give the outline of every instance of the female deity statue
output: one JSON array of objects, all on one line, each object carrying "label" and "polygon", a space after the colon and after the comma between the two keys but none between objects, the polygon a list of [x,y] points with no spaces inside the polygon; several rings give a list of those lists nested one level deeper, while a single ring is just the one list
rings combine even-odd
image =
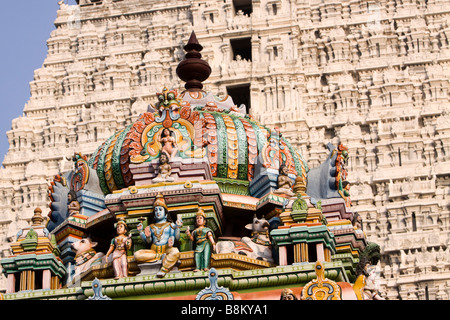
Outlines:
[{"label": "female deity statue", "polygon": [[175,137],[172,136],[172,132],[169,128],[164,128],[158,141],[161,143],[162,147],[161,151],[167,154],[168,158],[171,159],[176,156],[178,150]]},{"label": "female deity statue", "polygon": [[194,255],[196,266],[195,272],[202,270],[207,271],[209,270],[212,251],[216,251],[216,245],[213,236],[213,231],[205,225],[207,224],[206,216],[203,209],[200,207],[196,216],[196,230],[195,228],[191,234],[189,227],[187,227],[186,233],[191,241],[195,241],[196,245],[195,253]]},{"label": "female deity statue", "polygon": [[343,189],[343,193],[345,202],[346,202],[346,206],[349,207],[351,206],[350,191],[351,183],[347,181],[343,181],[342,185]]},{"label": "female deity statue", "polygon": [[362,231],[362,217],[359,213],[355,212],[352,220],[352,224],[355,229],[361,229]]},{"label": "female deity statue", "polygon": [[132,243],[131,236],[126,236],[128,229],[126,223],[121,220],[117,224],[117,237],[112,239],[110,247],[106,255],[106,260],[112,254],[113,262],[113,266],[115,277],[115,279],[123,278],[128,276],[128,269],[127,252],[131,247]]}]

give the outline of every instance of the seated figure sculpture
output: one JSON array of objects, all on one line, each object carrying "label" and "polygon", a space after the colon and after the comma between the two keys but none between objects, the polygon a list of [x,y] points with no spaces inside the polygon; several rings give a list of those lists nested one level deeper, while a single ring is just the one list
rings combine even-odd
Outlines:
[{"label": "seated figure sculpture", "polygon": [[160,182],[173,182],[175,179],[172,177],[170,177],[171,173],[171,167],[169,163],[169,158],[166,153],[162,152],[160,156],[159,165],[159,175],[151,181],[155,183]]},{"label": "seated figure sculpture", "polygon": [[278,189],[277,189],[272,193],[279,194],[285,194],[291,197],[296,195],[292,192],[292,187],[294,183],[288,175],[288,168],[285,164],[281,165],[279,169],[278,184]]},{"label": "seated figure sculpture", "polygon": [[174,247],[175,241],[179,240],[180,236],[180,228],[183,223],[179,220],[174,223],[170,221],[170,217],[168,213],[168,209],[162,195],[158,193],[154,205],[154,223],[153,223],[146,227],[144,232],[142,222],[137,227],[137,228],[144,243],[151,244],[150,249],[142,249],[135,252],[134,256],[138,264],[155,262],[160,260],[163,262],[159,272],[157,273],[157,277],[162,278],[174,267],[178,260],[180,255],[178,248]]},{"label": "seated figure sculpture", "polygon": [[75,191],[71,190],[68,194],[67,196],[68,198],[68,207],[69,216],[71,216],[79,214],[81,209],[80,204],[77,200],[77,197]]}]

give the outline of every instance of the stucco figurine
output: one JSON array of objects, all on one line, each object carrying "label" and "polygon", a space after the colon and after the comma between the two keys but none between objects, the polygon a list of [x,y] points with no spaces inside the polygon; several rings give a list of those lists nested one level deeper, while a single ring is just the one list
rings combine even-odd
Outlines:
[{"label": "stucco figurine", "polygon": [[155,178],[151,181],[155,183],[160,182],[173,182],[175,179],[172,177],[170,177],[171,173],[171,167],[169,163],[169,157],[166,152],[162,152],[160,156],[159,165],[159,172],[156,178]]},{"label": "stucco figurine", "polygon": [[196,216],[196,228],[191,232],[188,226],[186,232],[191,241],[195,241],[196,245],[194,257],[196,266],[195,272],[202,270],[207,271],[209,270],[210,266],[212,251],[216,251],[216,245],[214,239],[212,230],[205,225],[207,225],[207,221],[205,213],[203,209],[200,207]]},{"label": "stucco figurine", "polygon": [[142,249],[135,252],[134,256],[138,264],[159,261],[157,260],[162,260],[162,266],[157,274],[157,277],[163,277],[174,267],[178,260],[180,255],[178,248],[174,246],[175,242],[179,240],[180,236],[180,228],[182,223],[179,219],[175,224],[171,221],[166,204],[162,195],[158,193],[154,205],[154,222],[143,230],[143,226],[141,222],[137,228],[144,243],[151,245],[150,249]]},{"label": "stucco figurine", "polygon": [[124,221],[120,220],[117,224],[116,228],[117,230],[117,236],[111,242],[110,247],[106,255],[106,259],[112,254],[114,274],[115,274],[115,279],[119,279],[128,276],[128,271],[127,250],[131,249],[132,242],[131,237],[126,235],[128,231],[128,227]]}]

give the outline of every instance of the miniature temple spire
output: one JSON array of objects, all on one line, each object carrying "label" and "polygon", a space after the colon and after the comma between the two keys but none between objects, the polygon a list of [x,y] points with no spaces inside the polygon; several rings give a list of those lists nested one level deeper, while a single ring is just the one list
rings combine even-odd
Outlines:
[{"label": "miniature temple spire", "polygon": [[181,61],[176,70],[177,74],[181,80],[186,81],[185,87],[187,91],[198,91],[202,90],[203,86],[202,82],[208,78],[212,71],[210,65],[205,60],[201,59],[202,57],[200,52],[204,49],[199,43],[196,36],[194,31],[193,31],[188,42],[184,47],[184,49],[186,52],[185,59]]},{"label": "miniature temple spire", "polygon": [[32,223],[32,226],[40,226],[44,220],[44,218],[42,216],[42,210],[40,208],[36,208],[34,211],[34,215],[31,219]]}]

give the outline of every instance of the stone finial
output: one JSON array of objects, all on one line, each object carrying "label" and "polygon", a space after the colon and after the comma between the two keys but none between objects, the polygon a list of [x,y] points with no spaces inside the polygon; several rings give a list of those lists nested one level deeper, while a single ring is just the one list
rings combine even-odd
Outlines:
[{"label": "stone finial", "polygon": [[32,221],[32,226],[37,226],[41,225],[44,220],[44,218],[42,216],[42,210],[40,208],[36,208],[34,211],[34,215],[31,219]]},{"label": "stone finial", "polygon": [[199,43],[197,39],[194,31],[193,31],[188,42],[184,47],[184,49],[186,52],[185,59],[179,63],[176,72],[180,79],[186,82],[185,87],[187,91],[198,91],[202,90],[203,86],[202,82],[206,80],[212,72],[211,68],[207,62],[201,58],[202,56],[200,52],[204,49]]},{"label": "stone finial", "polygon": [[295,181],[293,188],[294,193],[298,194],[299,192],[302,196],[306,196],[306,185],[305,180],[302,176],[298,176]]}]

